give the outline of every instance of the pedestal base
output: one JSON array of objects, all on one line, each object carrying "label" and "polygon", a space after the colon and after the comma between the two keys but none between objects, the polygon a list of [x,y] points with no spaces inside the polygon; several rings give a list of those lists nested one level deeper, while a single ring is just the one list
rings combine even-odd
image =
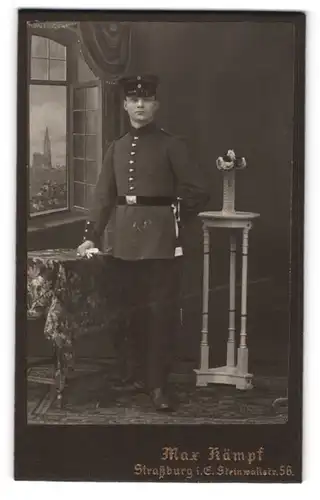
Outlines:
[{"label": "pedestal base", "polygon": [[253,375],[248,373],[241,373],[237,367],[222,366],[220,367],[204,369],[195,369],[194,371],[196,375],[196,386],[206,386],[209,384],[219,384],[234,385],[237,389],[244,390],[252,389],[253,387],[252,381]]}]

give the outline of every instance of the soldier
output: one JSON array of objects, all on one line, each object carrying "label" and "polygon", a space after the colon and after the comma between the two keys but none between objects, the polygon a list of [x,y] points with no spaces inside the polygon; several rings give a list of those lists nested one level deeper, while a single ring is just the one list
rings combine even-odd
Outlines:
[{"label": "soldier", "polygon": [[112,254],[122,282],[122,299],[132,310],[131,335],[134,341],[136,356],[136,377],[137,387],[146,387],[157,411],[169,411],[173,409],[166,393],[166,383],[170,368],[174,331],[174,313],[179,291],[178,283],[180,262],[183,251],[179,237],[179,226],[203,209],[209,198],[204,182],[197,166],[190,161],[186,146],[183,141],[157,127],[154,118],[159,105],[156,95],[159,79],[153,75],[123,77],[121,81],[124,91],[124,108],[128,114],[130,122],[130,131],[112,143],[107,151],[96,188],[95,202],[85,229],[84,241],[78,248],[78,253],[83,256],[90,249],[101,245],[100,241],[113,209],[115,208],[114,237]]}]

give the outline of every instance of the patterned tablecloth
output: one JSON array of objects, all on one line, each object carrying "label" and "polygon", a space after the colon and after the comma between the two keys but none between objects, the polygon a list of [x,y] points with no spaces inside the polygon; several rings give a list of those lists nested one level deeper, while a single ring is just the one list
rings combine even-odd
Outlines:
[{"label": "patterned tablecloth", "polygon": [[90,259],[77,256],[75,250],[61,249],[33,251],[28,253],[27,274],[27,298],[28,320],[43,317],[44,321],[44,334],[62,354],[63,364],[68,365],[73,364],[74,352],[74,340],[81,335],[109,328],[119,317],[120,309],[115,300],[117,283],[117,278],[111,257],[104,254],[94,255]]}]

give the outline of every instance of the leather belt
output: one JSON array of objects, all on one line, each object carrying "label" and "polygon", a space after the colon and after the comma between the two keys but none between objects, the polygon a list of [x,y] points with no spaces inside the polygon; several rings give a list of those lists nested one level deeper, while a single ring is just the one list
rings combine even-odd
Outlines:
[{"label": "leather belt", "polygon": [[166,197],[156,197],[142,196],[129,195],[125,196],[117,196],[117,205],[130,205],[151,206],[169,206],[176,202],[176,198]]}]

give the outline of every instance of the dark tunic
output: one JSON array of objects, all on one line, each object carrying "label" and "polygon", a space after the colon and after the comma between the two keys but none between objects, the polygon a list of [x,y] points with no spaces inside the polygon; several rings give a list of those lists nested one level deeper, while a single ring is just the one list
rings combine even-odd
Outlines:
[{"label": "dark tunic", "polygon": [[180,212],[182,224],[190,216],[195,215],[204,208],[208,198],[205,182],[198,167],[190,160],[185,142],[169,134],[152,123],[140,129],[132,129],[126,134],[113,142],[106,153],[97,185],[94,205],[90,213],[90,217],[86,227],[84,239],[92,240],[99,248],[102,235],[111,215],[112,211],[115,207],[115,215],[113,249],[113,256],[125,260],[166,259],[175,257],[175,248],[181,243],[177,240],[175,216],[172,206],[156,206],[118,205],[116,197],[130,195],[145,197],[165,197],[180,198]]}]

